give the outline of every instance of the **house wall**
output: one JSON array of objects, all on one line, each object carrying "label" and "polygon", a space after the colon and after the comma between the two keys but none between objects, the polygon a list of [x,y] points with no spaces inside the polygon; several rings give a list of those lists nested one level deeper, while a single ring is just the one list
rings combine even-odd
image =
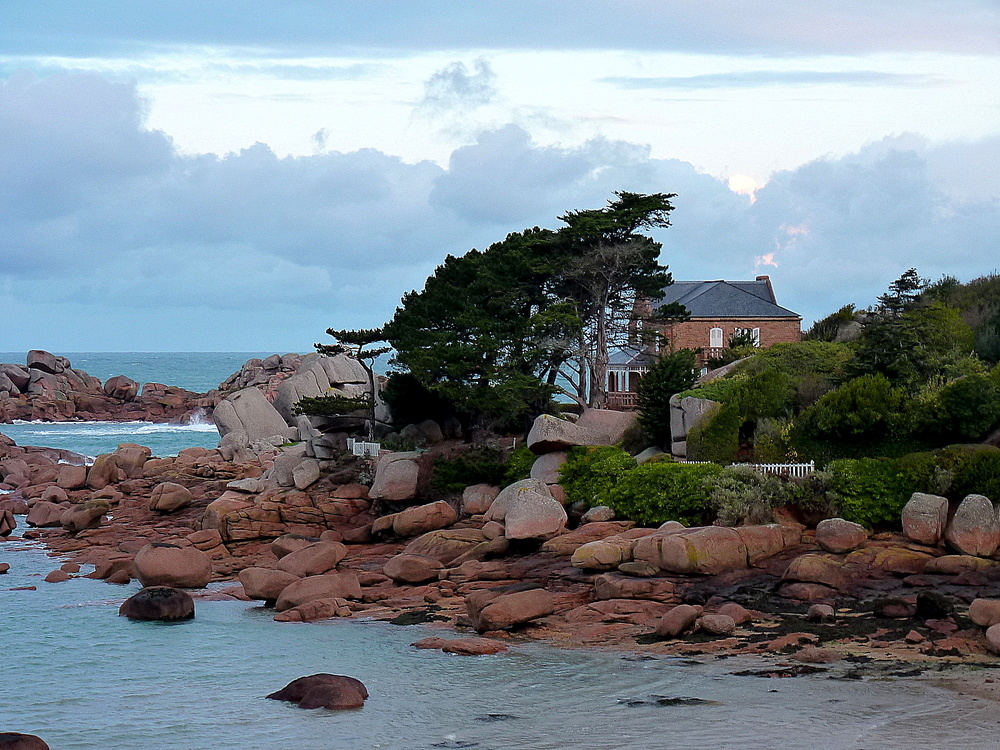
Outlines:
[{"label": "house wall", "polygon": [[765,348],[777,343],[791,343],[801,340],[801,319],[789,318],[718,318],[716,319],[695,319],[666,326],[649,325],[659,330],[668,337],[671,349],[675,350],[684,348],[695,349],[699,348],[706,349],[710,348],[710,329],[717,327],[723,330],[723,347],[727,347],[729,338],[737,328],[760,328],[759,345]]}]

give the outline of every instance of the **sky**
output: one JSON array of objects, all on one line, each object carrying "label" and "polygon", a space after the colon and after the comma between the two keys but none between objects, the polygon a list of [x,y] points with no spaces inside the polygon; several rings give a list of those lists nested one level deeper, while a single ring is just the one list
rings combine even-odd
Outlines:
[{"label": "sky", "polygon": [[561,213],[604,206],[619,191],[676,193],[671,227],[656,231],[663,261],[678,280],[771,277],[779,303],[803,315],[805,326],[848,303],[866,307],[910,266],[932,280],[948,273],[964,281],[1000,270],[1000,5],[994,0],[616,0],[547,0],[216,1],[4,0],[0,5],[0,315],[0,351],[309,351],[328,328],[376,327],[391,318],[402,294],[417,288],[445,257],[484,247],[528,226],[558,227]]}]

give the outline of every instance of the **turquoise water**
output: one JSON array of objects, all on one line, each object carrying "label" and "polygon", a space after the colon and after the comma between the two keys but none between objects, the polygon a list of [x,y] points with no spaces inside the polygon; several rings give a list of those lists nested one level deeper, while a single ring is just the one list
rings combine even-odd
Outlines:
[{"label": "turquoise water", "polygon": [[[181,387],[196,392],[202,393],[215,388],[230,375],[239,370],[248,359],[266,357],[275,352],[52,352],[70,360],[73,368],[83,370],[103,381],[117,375],[124,375],[140,383],[154,382]],[[0,352],[0,363],[24,364],[27,352]]]},{"label": "turquoise water", "polygon": [[215,425],[209,419],[195,423],[184,425],[138,422],[18,422],[11,424],[0,424],[0,431],[22,446],[30,445],[64,449],[92,458],[103,453],[113,452],[119,444],[130,442],[150,447],[154,456],[171,456],[188,447],[198,446],[208,448],[216,448],[220,438]]},{"label": "turquoise water", "polygon": [[[38,734],[55,750],[133,750],[141,746],[167,750],[272,748],[276,750],[393,749],[454,748],[550,750],[562,749],[765,748],[824,750],[961,747],[976,750],[996,747],[997,705],[972,700],[916,680],[880,681],[831,680],[821,675],[782,680],[732,676],[737,669],[763,666],[761,661],[635,657],[525,645],[501,655],[464,657],[414,649],[408,644],[435,631],[370,622],[273,623],[270,612],[247,603],[196,601],[196,619],[174,624],[132,622],[117,616],[118,603],[139,588],[137,584],[122,588],[84,578],[48,585],[40,579],[59,564],[32,543],[0,541],[0,561],[11,563],[11,573],[0,577],[0,616],[5,656],[0,685],[0,730]],[[371,695],[363,709],[343,712],[307,711],[263,698],[293,679],[320,671],[352,675],[365,682]],[[700,698],[708,704],[655,706],[655,696]],[[38,586],[36,591],[9,591],[25,584]]]}]

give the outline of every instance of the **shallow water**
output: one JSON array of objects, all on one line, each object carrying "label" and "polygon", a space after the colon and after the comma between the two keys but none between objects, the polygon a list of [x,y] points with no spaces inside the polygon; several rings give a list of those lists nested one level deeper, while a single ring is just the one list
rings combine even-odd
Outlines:
[{"label": "shallow water", "polygon": [[[132,750],[141,745],[164,750],[274,748],[309,750],[356,748],[604,749],[609,748],[797,748],[823,750],[874,748],[997,748],[998,709],[917,680],[846,682],[819,675],[782,680],[732,676],[737,669],[764,666],[763,661],[659,658],[565,650],[534,644],[518,646],[508,653],[483,657],[464,657],[413,649],[409,643],[434,631],[372,622],[333,621],[303,625],[273,623],[270,611],[247,603],[198,601],[196,620],[175,624],[137,623],[116,616],[119,601],[139,589],[137,583],[123,588],[83,578],[50,585],[40,579],[59,564],[36,545],[15,540],[0,543],[0,560],[11,563],[11,573],[0,578],[0,626],[5,646],[5,662],[0,680],[0,730],[38,734],[55,750]],[[352,675],[365,682],[371,695],[363,709],[343,712],[307,711],[262,697],[295,678],[321,671]],[[698,698],[708,702],[694,705],[659,706],[654,696]],[[37,591],[9,591],[23,585],[38,585]]]}]

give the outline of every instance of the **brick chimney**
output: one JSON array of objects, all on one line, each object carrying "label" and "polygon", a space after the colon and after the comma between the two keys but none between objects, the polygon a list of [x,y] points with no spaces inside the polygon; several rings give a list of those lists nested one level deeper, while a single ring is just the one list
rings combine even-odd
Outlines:
[{"label": "brick chimney", "polygon": [[758,275],[755,280],[758,282],[764,282],[766,283],[769,296],[772,303],[777,304],[776,300],[771,283],[769,275]]}]

